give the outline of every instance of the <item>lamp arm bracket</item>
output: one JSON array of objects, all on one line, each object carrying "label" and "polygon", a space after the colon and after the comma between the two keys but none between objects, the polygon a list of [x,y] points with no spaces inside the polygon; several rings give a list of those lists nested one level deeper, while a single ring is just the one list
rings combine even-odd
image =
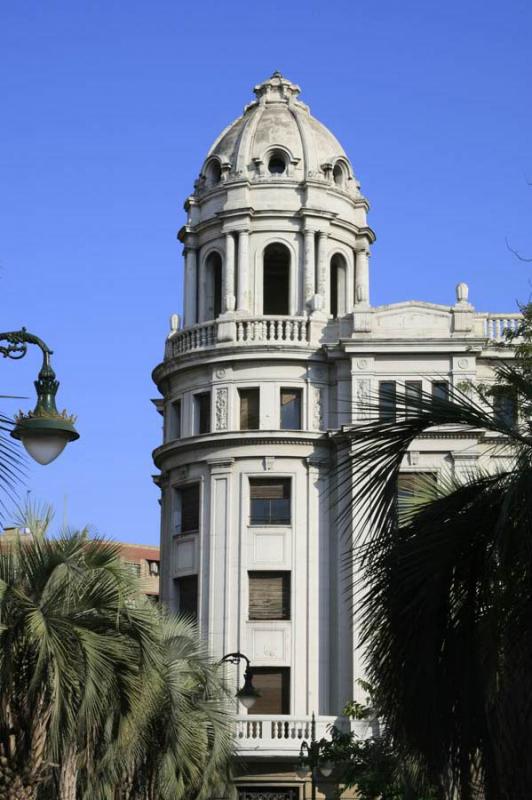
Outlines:
[{"label": "lamp arm bracket", "polygon": [[27,344],[33,344],[39,347],[43,354],[43,363],[42,367],[45,371],[51,369],[50,358],[53,352],[44,341],[35,335],[30,333],[24,327],[18,331],[0,332],[0,341],[7,341],[7,346],[0,345],[0,353],[3,357],[15,360],[22,358],[27,354]]},{"label": "lamp arm bracket", "polygon": [[248,657],[243,654],[239,652],[230,653],[223,656],[219,663],[221,664],[226,662],[237,665],[243,659],[246,663],[246,669],[248,670],[250,666],[250,661]]}]

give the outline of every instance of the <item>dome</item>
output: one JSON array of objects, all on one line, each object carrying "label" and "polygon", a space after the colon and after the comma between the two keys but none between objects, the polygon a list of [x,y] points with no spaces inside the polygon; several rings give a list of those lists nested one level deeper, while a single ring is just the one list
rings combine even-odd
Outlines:
[{"label": "dome", "polygon": [[275,181],[316,181],[329,183],[340,191],[358,195],[358,185],[346,154],[338,141],[326,127],[311,115],[308,106],[297,99],[301,89],[278,73],[274,72],[273,76],[253,88],[257,99],[245,107],[244,114],[227,127],[216,140],[210,149],[195,188],[200,192],[212,189],[222,183],[243,180],[254,182]]}]

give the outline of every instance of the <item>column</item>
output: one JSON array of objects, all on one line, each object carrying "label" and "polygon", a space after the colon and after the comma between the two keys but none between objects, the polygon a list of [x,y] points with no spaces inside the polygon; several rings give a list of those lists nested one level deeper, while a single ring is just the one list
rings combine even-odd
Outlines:
[{"label": "column", "polygon": [[196,248],[190,247],[186,247],[184,251],[185,259],[184,303],[184,328],[195,324],[197,320],[197,252]]},{"label": "column", "polygon": [[234,286],[235,280],[235,242],[232,232],[227,232],[225,238],[225,252],[224,277],[224,312],[234,311],[235,305],[235,290]]},{"label": "column", "polygon": [[315,232],[312,230],[304,230],[304,300],[306,305],[310,302],[314,294],[315,272]]},{"label": "column", "polygon": [[248,311],[248,288],[249,266],[249,230],[243,230],[239,232],[238,251],[238,284],[237,311]]},{"label": "column", "polygon": [[369,249],[356,250],[355,284],[355,304],[362,304],[369,305]]},{"label": "column", "polygon": [[323,231],[318,231],[318,253],[317,257],[318,265],[318,280],[317,293],[321,296],[324,309],[327,293],[327,246],[328,234]]}]

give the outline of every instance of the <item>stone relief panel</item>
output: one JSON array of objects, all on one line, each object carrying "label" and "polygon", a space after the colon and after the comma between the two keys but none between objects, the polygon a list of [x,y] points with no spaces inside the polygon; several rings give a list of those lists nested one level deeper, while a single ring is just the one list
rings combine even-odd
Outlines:
[{"label": "stone relief panel", "polygon": [[252,644],[253,662],[259,661],[284,662],[287,660],[287,655],[288,651],[287,644],[287,631],[283,629],[263,628],[254,628],[252,631]]},{"label": "stone relief panel", "polygon": [[359,420],[367,419],[370,415],[370,411],[368,405],[371,400],[371,378],[365,378],[363,379],[359,379],[355,381],[355,390],[354,395],[356,399],[356,406],[355,410],[356,418]]},{"label": "stone relief panel", "polygon": [[216,431],[220,431],[227,430],[228,426],[228,388],[226,387],[216,389],[215,412]]},{"label": "stone relief panel", "polygon": [[313,387],[313,396],[312,419],[312,425],[313,429],[320,430],[324,429],[324,390],[318,387]]}]

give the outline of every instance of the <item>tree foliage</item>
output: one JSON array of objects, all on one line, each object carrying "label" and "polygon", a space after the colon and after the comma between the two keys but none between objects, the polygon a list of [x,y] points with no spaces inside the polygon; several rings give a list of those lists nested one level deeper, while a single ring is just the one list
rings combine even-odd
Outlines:
[{"label": "tree foliage", "polygon": [[51,516],[40,513],[23,520],[31,534],[1,545],[0,557],[0,797],[39,800],[160,800],[206,796],[225,780],[232,739],[224,706],[225,693],[219,669],[208,660],[193,624],[169,616],[142,595],[140,583],[121,562],[117,544],[101,539],[89,539],[87,531],[67,532],[54,539],[45,537]]},{"label": "tree foliage", "polygon": [[[455,389],[448,400],[423,395],[414,409],[405,392],[397,392],[397,421],[368,421],[348,431],[349,454],[341,466],[354,485],[353,508],[357,540],[355,555],[364,578],[360,590],[362,638],[367,651],[368,676],[375,689],[376,702],[395,746],[409,754],[448,795],[468,800],[480,792],[488,800],[532,797],[532,762],[527,753],[532,736],[532,442],[530,416],[532,397],[532,309],[527,305],[515,344],[515,357],[496,361],[494,389],[511,393],[517,399],[520,413],[515,421],[497,413],[489,393]],[[407,514],[398,514],[396,491],[398,474],[407,449],[416,438],[437,425],[450,430],[466,430],[497,458],[500,468],[474,472],[461,481],[450,479]]]}]

